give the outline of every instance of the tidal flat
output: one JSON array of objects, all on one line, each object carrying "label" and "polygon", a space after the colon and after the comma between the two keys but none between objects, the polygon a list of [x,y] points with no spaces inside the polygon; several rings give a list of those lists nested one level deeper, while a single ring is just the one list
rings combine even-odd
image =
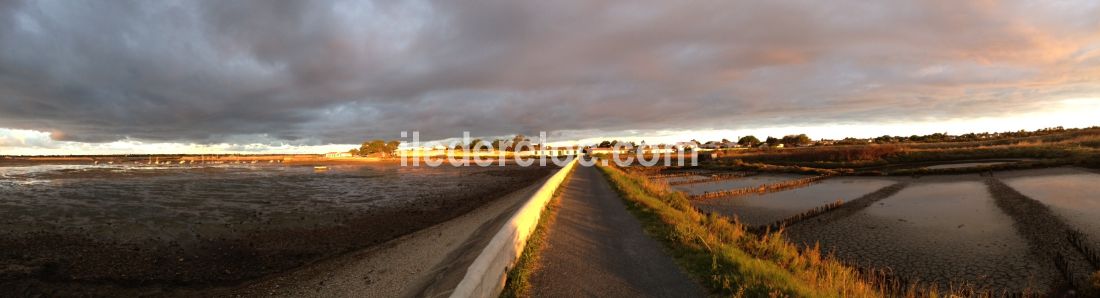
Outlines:
[{"label": "tidal flat", "polygon": [[164,287],[226,285],[286,270],[349,251],[369,247],[453,218],[545,177],[553,169],[537,167],[402,167],[396,161],[353,165],[330,165],[321,172],[310,166],[248,164],[168,166],[152,165],[0,165],[0,290],[22,291],[28,288],[60,290],[81,289],[81,285],[96,284],[127,286],[160,285]]}]

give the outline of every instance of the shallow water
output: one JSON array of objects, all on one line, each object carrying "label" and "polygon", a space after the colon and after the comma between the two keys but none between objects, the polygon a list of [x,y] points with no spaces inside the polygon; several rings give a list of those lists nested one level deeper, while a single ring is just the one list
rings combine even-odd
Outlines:
[{"label": "shallow water", "polygon": [[1065,219],[1068,224],[1085,233],[1094,247],[1100,248],[1100,174],[1074,169],[1066,168],[1062,169],[1051,169],[1024,171],[1017,173],[1022,175],[1003,179],[1004,182],[1021,193],[1041,202],[1047,205],[1058,215]]},{"label": "shallow water", "polygon": [[319,172],[308,166],[258,165],[177,166],[99,165],[45,165],[0,167],[0,227],[10,231],[54,231],[79,229],[81,233],[102,233],[98,237],[126,239],[202,232],[207,234],[244,227],[270,228],[308,226],[334,223],[333,214],[346,214],[386,205],[416,204],[423,198],[436,198],[463,192],[474,186],[511,181],[507,175],[496,174],[501,168],[462,167],[414,168],[392,164],[336,165]]},{"label": "shallow water", "polygon": [[900,192],[850,216],[834,221],[805,226],[801,231],[788,234],[795,240],[807,244],[819,242],[826,251],[835,251],[838,257],[867,267],[892,269],[900,275],[914,277],[946,286],[950,283],[966,282],[982,287],[1019,290],[1026,289],[1048,289],[1056,273],[1050,264],[1037,263],[1029,255],[1026,242],[1014,231],[1012,219],[999,210],[983,183],[976,181],[954,182],[914,183]]},{"label": "shallow water", "polygon": [[998,165],[1012,163],[1010,162],[974,162],[970,163],[962,163],[944,164],[936,165],[925,167],[927,169],[945,169],[968,168],[986,166]]},{"label": "shallow water", "polygon": [[755,226],[769,224],[819,206],[838,201],[848,201],[895,183],[891,180],[870,178],[850,177],[837,177],[824,180],[806,187],[758,195],[753,195],[697,201],[693,202],[697,207],[705,212],[715,212],[730,217],[736,216],[744,223]]},{"label": "shallow water", "polygon": [[692,195],[701,194],[705,192],[709,192],[758,186],[766,184],[770,184],[784,181],[809,177],[805,175],[789,174],[762,174],[729,180],[723,180],[719,181],[694,184],[673,186],[674,189],[686,192]]}]

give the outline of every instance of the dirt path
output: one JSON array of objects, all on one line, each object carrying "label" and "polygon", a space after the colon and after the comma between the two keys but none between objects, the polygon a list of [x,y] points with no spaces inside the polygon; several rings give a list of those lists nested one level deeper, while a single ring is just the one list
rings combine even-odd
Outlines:
[{"label": "dirt path", "polygon": [[639,221],[628,212],[621,199],[598,170],[592,167],[578,167],[562,194],[561,205],[556,219],[549,229],[547,241],[531,279],[532,288],[530,293],[536,297],[705,297],[705,290],[683,272],[663,250],[660,243],[646,235]]}]

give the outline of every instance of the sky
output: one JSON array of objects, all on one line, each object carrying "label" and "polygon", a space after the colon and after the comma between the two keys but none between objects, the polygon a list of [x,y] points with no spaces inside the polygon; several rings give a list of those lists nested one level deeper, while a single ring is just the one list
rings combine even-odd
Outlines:
[{"label": "sky", "polygon": [[1100,1],[729,1],[594,1],[572,0],[548,1],[338,1],[34,1],[0,0],[0,154],[219,153],[315,153],[346,150],[369,138],[399,139],[401,131],[419,131],[421,141],[450,140],[466,132],[483,137],[547,132],[550,142],[593,141],[603,139],[646,140],[650,143],[806,133],[814,139],[1011,130],[1100,125],[1100,39]]}]

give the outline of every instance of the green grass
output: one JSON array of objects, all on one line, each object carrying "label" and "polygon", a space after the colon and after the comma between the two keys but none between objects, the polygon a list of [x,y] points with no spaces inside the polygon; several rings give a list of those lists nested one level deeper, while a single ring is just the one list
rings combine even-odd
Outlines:
[{"label": "green grass", "polygon": [[538,262],[547,239],[549,226],[553,224],[561,204],[560,200],[561,194],[572,177],[573,172],[570,172],[555,191],[554,195],[540,214],[538,225],[529,238],[522,254],[514,267],[508,273],[505,285],[500,297],[510,298],[517,297],[530,297],[530,277],[537,268]]}]

